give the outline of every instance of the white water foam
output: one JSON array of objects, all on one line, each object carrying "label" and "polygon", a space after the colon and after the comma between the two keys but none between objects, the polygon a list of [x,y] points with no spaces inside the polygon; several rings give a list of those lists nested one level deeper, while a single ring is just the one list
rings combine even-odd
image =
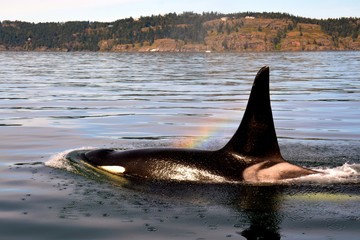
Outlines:
[{"label": "white water foam", "polygon": [[290,180],[292,182],[302,182],[325,183],[359,183],[360,181],[360,164],[351,163],[345,163],[343,165],[331,168],[329,167],[325,167],[313,168],[313,170],[315,170],[319,172],[319,173],[306,176]]},{"label": "white water foam", "polygon": [[81,148],[71,149],[55,154],[50,157],[48,161],[45,162],[45,166],[48,166],[53,168],[64,169],[68,171],[72,172],[75,170],[71,164],[66,160],[65,156],[72,151],[81,150],[94,149],[90,147],[83,147]]}]

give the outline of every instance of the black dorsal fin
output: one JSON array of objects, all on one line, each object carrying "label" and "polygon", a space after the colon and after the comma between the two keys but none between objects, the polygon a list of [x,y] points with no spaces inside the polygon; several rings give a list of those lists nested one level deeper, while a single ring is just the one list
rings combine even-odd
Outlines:
[{"label": "black dorsal fin", "polygon": [[278,143],[274,125],[270,101],[269,82],[269,67],[266,66],[260,69],[255,78],[244,115],[239,127],[233,136],[223,149],[223,150],[235,153],[244,156],[267,158],[277,160],[282,159]]}]

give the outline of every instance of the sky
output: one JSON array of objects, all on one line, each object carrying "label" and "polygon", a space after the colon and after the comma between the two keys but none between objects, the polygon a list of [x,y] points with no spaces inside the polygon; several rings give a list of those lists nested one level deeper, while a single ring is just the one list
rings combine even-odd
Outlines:
[{"label": "sky", "polygon": [[191,11],[196,13],[209,12],[232,13],[252,11],[253,12],[279,12],[288,13],[297,16],[307,17],[321,19],[347,17],[360,17],[360,0],[299,0],[295,1],[291,0],[190,0],[0,0],[0,21],[9,20],[16,20],[36,23],[41,22],[91,21],[110,22],[120,19],[131,17],[136,18],[142,16],[147,16],[170,13],[181,13],[185,11]]}]

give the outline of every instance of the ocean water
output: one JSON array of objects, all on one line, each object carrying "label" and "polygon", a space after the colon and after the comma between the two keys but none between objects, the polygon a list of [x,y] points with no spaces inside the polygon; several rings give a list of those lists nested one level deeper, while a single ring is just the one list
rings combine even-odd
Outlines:
[{"label": "ocean water", "polygon": [[[235,53],[153,53],[149,54],[125,53],[60,53],[0,52],[0,239],[262,239],[358,239],[360,232],[360,150],[360,52]],[[64,154],[73,149],[105,147],[123,149],[150,147],[182,147],[206,149],[215,149],[224,145],[234,132],[241,120],[256,72],[264,65],[270,66],[270,83],[273,114],[282,155],[290,162],[319,170],[322,174],[286,182],[258,185],[239,183],[159,182],[135,181],[72,166],[63,158]]]}]

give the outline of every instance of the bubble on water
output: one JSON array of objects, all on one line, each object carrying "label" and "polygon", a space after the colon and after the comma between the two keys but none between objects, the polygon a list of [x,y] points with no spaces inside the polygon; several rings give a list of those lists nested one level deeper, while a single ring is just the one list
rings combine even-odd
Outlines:
[{"label": "bubble on water", "polygon": [[157,231],[157,228],[152,226],[150,226],[146,229],[151,232]]}]

